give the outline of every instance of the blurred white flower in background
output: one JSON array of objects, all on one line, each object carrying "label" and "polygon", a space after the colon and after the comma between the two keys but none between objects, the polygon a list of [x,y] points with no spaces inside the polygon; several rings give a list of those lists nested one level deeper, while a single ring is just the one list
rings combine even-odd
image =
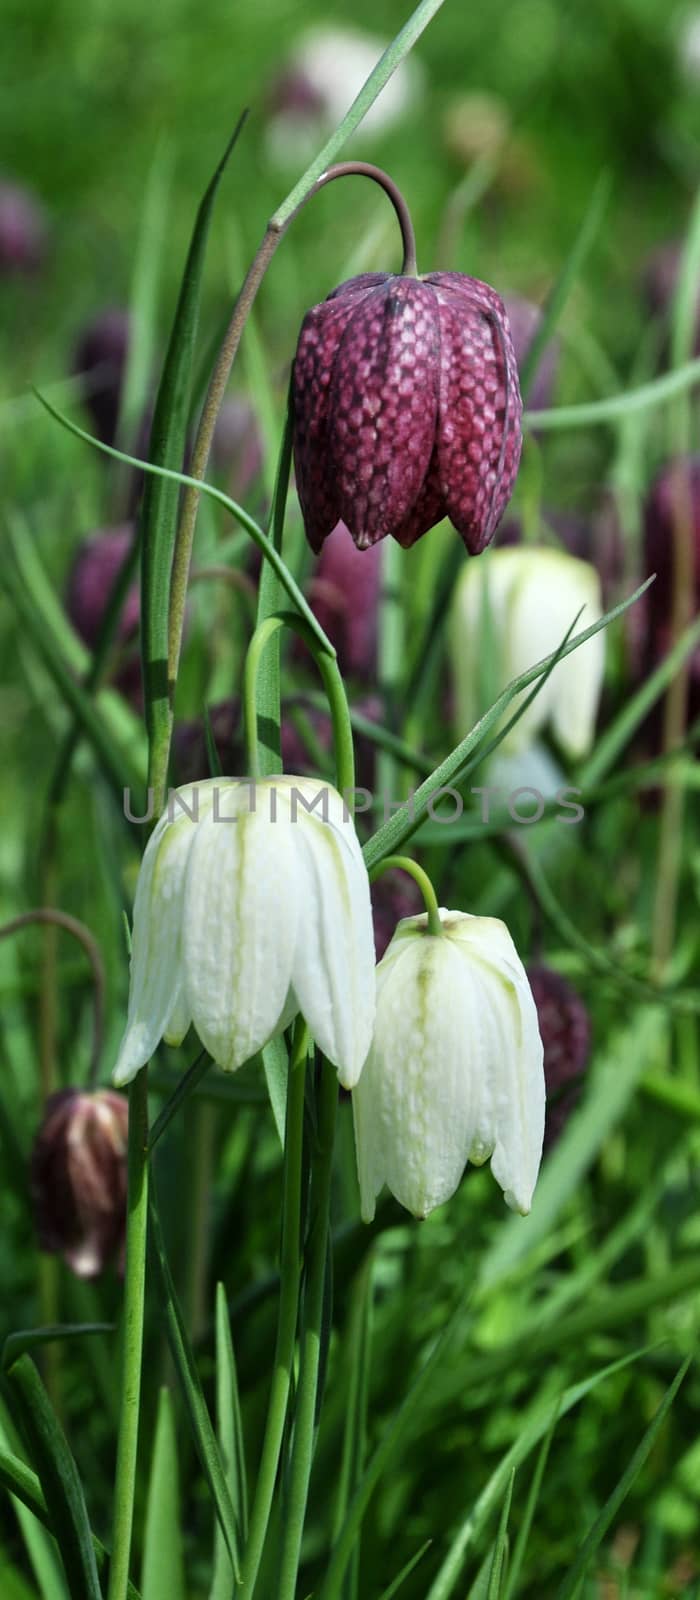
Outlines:
[{"label": "blurred white flower in background", "polygon": [[[269,157],[285,169],[308,161],[317,153],[319,140],[328,135],[343,118],[387,46],[388,41],[353,29],[319,25],[304,32],[272,83],[268,94],[269,116],[265,139]],[[364,117],[358,135],[378,136],[390,130],[416,107],[423,88],[424,73],[414,53],[401,64]]]},{"label": "blurred white flower in background", "polygon": [[677,56],[679,67],[689,81],[695,83],[700,82],[700,8],[695,8],[680,19],[677,30]]},{"label": "blurred white flower in background", "polygon": [[118,1085],[126,1084],[149,1059],[160,1040],[179,1045],[192,1022],[204,1047],[225,1071],[238,1068],[302,1011],[315,1039],[348,1089],[356,1083],[370,1044],[374,1012],[374,941],[368,878],[354,824],[337,790],[319,780],[286,775],[253,782],[220,777],[178,789],[155,829],[144,853],[135,897],[128,1020],[112,1080]]},{"label": "blurred white flower in background", "polygon": [[[529,546],[500,548],[466,564],[455,588],[450,620],[450,652],[454,682],[457,731],[462,738],[509,683],[558,647],[580,611],[575,633],[582,632],[602,615],[600,578],[593,565],[559,551]],[[556,665],[523,715],[505,738],[501,749],[514,752],[525,750],[547,724],[565,753],[577,759],[591,749],[604,669],[604,630]],[[511,716],[518,703],[515,699],[508,708],[504,720]]]},{"label": "blurred white flower in background", "polygon": [[540,1163],[544,1129],[545,1091],[542,1048],[534,999],[524,969],[507,928],[500,920],[440,909],[443,936],[429,934],[426,914],[401,921],[377,970],[377,1008],[372,1047],[353,1095],[356,1148],[363,1220],[372,1221],[377,1195],[385,1182],[400,1204],[421,1218],[454,1194],[468,1160],[478,1165],[488,1160],[510,1208],[528,1213]]}]

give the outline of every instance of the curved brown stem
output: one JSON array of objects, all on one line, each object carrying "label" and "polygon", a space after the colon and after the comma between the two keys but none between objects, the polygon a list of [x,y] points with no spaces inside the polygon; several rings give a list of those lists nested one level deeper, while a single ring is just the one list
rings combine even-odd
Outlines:
[{"label": "curved brown stem", "polygon": [[95,1086],[102,1048],[104,1024],[105,973],[100,949],[93,935],[83,923],[69,914],[50,907],[39,907],[18,915],[0,928],[0,941],[25,927],[34,924],[55,925],[69,933],[80,943],[86,954],[91,966],[94,992],[93,1015],[93,1040],[88,1080],[90,1089]]},{"label": "curved brown stem", "polygon": [[[245,278],[215,365],[203,407],[193,452],[190,475],[200,481],[204,479],[215,427],[244,327],[271,259],[287,229],[304,205],[324,186],[337,178],[355,175],[366,177],[380,185],[391,201],[398,217],[403,243],[402,274],[416,275],[415,235],[406,203],[392,179],[379,168],[365,162],[346,162],[332,165],[316,180],[296,207],[282,223],[271,219]],[[170,598],[168,676],[171,683],[176,681],[178,669],[194,532],[200,496],[198,488],[189,487],[184,494],[173,559]]]}]

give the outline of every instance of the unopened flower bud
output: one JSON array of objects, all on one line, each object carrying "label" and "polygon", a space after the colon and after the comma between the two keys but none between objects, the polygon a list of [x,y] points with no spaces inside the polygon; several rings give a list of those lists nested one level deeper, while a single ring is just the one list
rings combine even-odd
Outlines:
[{"label": "unopened flower bud", "polygon": [[[691,607],[693,617],[700,611],[700,455],[686,460],[680,459],[670,463],[659,473],[648,494],[644,514],[644,575],[655,574],[655,581],[645,593],[639,605],[633,608],[630,623],[640,675],[645,676],[657,667],[671,647],[674,577],[675,528],[679,519],[688,520],[691,549]],[[696,646],[688,660],[688,717],[691,722],[700,712],[700,646]]]},{"label": "unopened flower bud", "polygon": [[528,968],[527,974],[537,1010],[539,1027],[544,1053],[544,1069],[547,1097],[544,1144],[546,1149],[556,1141],[580,1098],[590,1053],[590,1021],[587,1009],[579,994],[567,980],[550,968],[541,964]]},{"label": "unopened flower bud", "polygon": [[461,274],[447,272],[420,277],[367,274],[347,281],[306,314],[299,337],[293,379],[295,425],[294,448],[297,486],[309,542],[318,551],[339,520],[344,522],[361,550],[390,535],[407,548],[443,517],[449,516],[472,555],[488,545],[513,490],[521,449],[521,405],[517,367],[503,302],[491,287]]},{"label": "unopened flower bud", "polygon": [[72,1088],[56,1092],[47,1102],[44,1117],[34,1144],[31,1161],[31,1182],[39,1244],[43,1251],[60,1254],[77,1277],[91,1278],[101,1273],[109,1261],[119,1258],[123,1249],[126,1215],[128,1103],[124,1097],[108,1089],[87,1093]]}]

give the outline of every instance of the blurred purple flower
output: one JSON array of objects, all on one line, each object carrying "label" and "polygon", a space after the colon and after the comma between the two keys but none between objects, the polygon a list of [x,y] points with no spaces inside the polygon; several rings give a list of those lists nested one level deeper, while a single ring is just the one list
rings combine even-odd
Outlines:
[{"label": "blurred purple flower", "polygon": [[45,214],[37,199],[25,188],[7,181],[0,181],[0,276],[22,275],[36,271],[44,259],[47,231]]},{"label": "blurred purple flower", "polygon": [[373,679],[376,666],[377,642],[377,617],[381,578],[381,548],[377,544],[365,552],[358,551],[344,523],[340,522],[324,542],[310,583],[309,594],[312,609],[337,652],[340,668],[345,673]]},{"label": "blurred purple flower", "polygon": [[[673,604],[674,530],[676,515],[684,515],[687,497],[690,514],[693,551],[692,615],[700,613],[700,455],[685,461],[680,459],[665,466],[652,485],[646,501],[644,521],[644,576],[656,573],[656,579],[633,612],[639,613],[633,622],[633,646],[639,674],[644,677],[659,664],[670,648]],[[689,661],[689,695],[688,720],[692,722],[700,715],[700,645],[693,652]]]},{"label": "blurred purple flower", "polygon": [[[524,297],[512,294],[503,298],[510,327],[517,366],[520,373],[542,320],[542,312],[538,306]],[[528,409],[535,411],[551,409],[560,359],[560,342],[556,334],[545,345],[532,378],[527,398]]]},{"label": "blurred purple flower", "polygon": [[75,346],[72,363],[72,371],[81,381],[81,396],[96,435],[105,443],[113,445],[116,437],[124,378],[129,349],[130,321],[128,312],[123,307],[111,307],[99,311],[82,329]]},{"label": "blurred purple flower", "polygon": [[424,902],[417,884],[406,872],[391,869],[371,884],[371,895],[376,955],[377,962],[381,960],[396,930],[398,922],[404,918],[414,916],[424,909]]},{"label": "blurred purple flower", "polygon": [[230,493],[234,499],[242,500],[260,475],[263,463],[263,449],[261,433],[254,410],[246,400],[239,396],[232,396],[225,400],[218,415],[212,445],[212,456],[214,465],[219,472],[226,473]]},{"label": "blurred purple flower", "polygon": [[545,1119],[544,1148],[548,1148],[559,1138],[581,1095],[590,1052],[590,1019],[584,1002],[571,984],[554,970],[542,964],[527,968],[527,974],[537,1009],[539,1028],[544,1050],[544,1069],[547,1099]]},{"label": "blurred purple flower", "polygon": [[77,1277],[88,1278],[98,1276],[113,1258],[122,1267],[126,1215],[128,1103],[125,1097],[107,1089],[89,1093],[70,1088],[50,1096],[33,1148],[31,1159],[31,1187],[40,1250],[60,1254]]},{"label": "blurred purple flower", "polygon": [[[125,523],[93,533],[81,543],[75,556],[68,580],[66,598],[66,610],[76,632],[90,650],[94,650],[99,638],[111,590],[132,548],[134,537],[133,523]],[[131,703],[140,708],[142,698],[140,661],[137,649],[122,648],[122,659],[113,678],[114,683]],[[119,646],[127,647],[133,642],[138,631],[140,612],[139,589],[136,579],[128,590],[116,634]]]}]

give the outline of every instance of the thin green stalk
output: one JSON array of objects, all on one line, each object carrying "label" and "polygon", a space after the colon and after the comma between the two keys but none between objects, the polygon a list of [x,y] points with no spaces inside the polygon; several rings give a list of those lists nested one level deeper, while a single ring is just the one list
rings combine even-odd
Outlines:
[{"label": "thin green stalk", "polygon": [[[96,940],[84,923],[57,908],[42,906],[20,914],[0,928],[0,940],[29,925],[40,923],[55,928],[60,928],[71,934],[81,945],[87,956],[91,967],[93,984],[93,1035],[89,1074],[89,1087],[95,1087],[101,1055],[104,1023],[105,972],[100,950]],[[42,1084],[42,1097],[47,1098],[53,1084]]]},{"label": "thin green stalk", "polygon": [[243,694],[247,755],[250,777],[257,777],[259,772],[257,725],[257,678],[263,652],[279,629],[287,625],[307,642],[320,673],[331,717],[338,790],[350,801],[354,793],[354,751],[352,727],[344,683],[333,650],[320,647],[316,638],[303,620],[293,613],[279,612],[269,616],[258,626],[249,645],[244,669]]},{"label": "thin green stalk", "polygon": [[298,1018],[288,1078],[284,1163],[284,1185],[278,1321],[272,1378],[263,1445],[241,1574],[240,1600],[250,1600],[254,1592],[270,1516],[286,1419],[295,1343],[300,1275],[301,1186],[302,1176],[305,1070],[309,1039],[307,1026]]},{"label": "thin green stalk", "polygon": [[428,933],[433,936],[444,937],[444,931],[440,917],[437,899],[433,885],[428,875],[422,867],[410,858],[398,854],[385,857],[372,871],[370,875],[372,882],[387,870],[394,868],[408,873],[417,884],[424,898],[428,919]]},{"label": "thin green stalk", "polygon": [[281,1547],[277,1600],[294,1600],[313,1457],[324,1304],[324,1295],[328,1249],[330,1201],[335,1128],[338,1100],[338,1084],[335,1069],[323,1059],[319,1100],[318,1141],[313,1161],[303,1327],[294,1432]]},{"label": "thin green stalk", "polygon": [[145,1293],[145,1268],[148,1210],[148,1077],[144,1067],[131,1083],[129,1092],[128,1183],[124,1312],[124,1335],[121,1392],[108,1600],[126,1600],[129,1576],[139,1424]]}]

